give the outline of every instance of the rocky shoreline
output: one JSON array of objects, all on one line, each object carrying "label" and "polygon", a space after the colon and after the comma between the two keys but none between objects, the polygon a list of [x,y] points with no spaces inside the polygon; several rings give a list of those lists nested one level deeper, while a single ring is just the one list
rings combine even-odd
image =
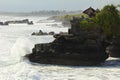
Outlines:
[{"label": "rocky shoreline", "polygon": [[25,23],[29,25],[33,25],[33,21],[29,21],[29,19],[25,19],[21,20],[16,20],[10,21],[0,22],[0,25],[4,25],[15,24],[20,24]]}]

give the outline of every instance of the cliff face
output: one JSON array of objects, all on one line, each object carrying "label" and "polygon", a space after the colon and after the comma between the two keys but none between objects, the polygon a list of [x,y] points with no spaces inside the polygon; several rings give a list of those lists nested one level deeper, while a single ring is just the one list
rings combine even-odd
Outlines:
[{"label": "cliff face", "polygon": [[69,65],[96,65],[100,64],[105,61],[108,57],[108,55],[105,51],[107,46],[103,45],[103,40],[100,35],[100,33],[96,32],[89,32],[85,30],[80,30],[79,27],[79,22],[81,19],[74,18],[71,22],[71,28],[68,33],[69,34],[58,34],[53,36],[56,38],[52,43],[44,44],[36,44],[34,48],[33,47],[33,52],[29,55],[27,55],[27,56],[31,62],[34,62],[46,64],[52,64]]}]

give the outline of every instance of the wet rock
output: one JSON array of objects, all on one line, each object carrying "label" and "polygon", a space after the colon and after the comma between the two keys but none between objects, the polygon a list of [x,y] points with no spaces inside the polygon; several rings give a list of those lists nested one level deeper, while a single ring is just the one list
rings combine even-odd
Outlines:
[{"label": "wet rock", "polygon": [[33,25],[33,21],[30,21],[26,23],[29,25]]},{"label": "wet rock", "polygon": [[35,36],[46,35],[53,35],[56,34],[52,31],[48,33],[46,32],[41,31],[43,30],[39,30],[39,32],[34,32],[30,35],[37,35]]},{"label": "wet rock", "polygon": [[6,22],[0,22],[0,25],[8,25],[8,23]]},{"label": "wet rock", "polygon": [[0,25],[3,25],[3,22],[0,22]]},{"label": "wet rock", "polygon": [[97,65],[103,62],[108,58],[108,53],[107,55],[103,48],[101,44],[95,40],[85,40],[81,38],[81,39],[76,37],[72,37],[72,35],[67,37],[61,36],[56,39],[52,43],[44,44],[36,44],[34,49],[33,47],[33,53],[29,55],[28,54],[28,59],[29,57],[30,61],[40,63],[49,64],[53,64],[70,65]]},{"label": "wet rock", "polygon": [[56,34],[52,31],[53,32],[49,32],[48,35],[54,35]]},{"label": "wet rock", "polygon": [[4,22],[3,26],[4,25],[9,25],[9,23],[8,22]]},{"label": "wet rock", "polygon": [[24,20],[19,20],[11,21],[7,21],[3,22],[2,26],[3,25],[7,25],[12,24],[20,24],[25,23],[29,25],[33,25],[33,21],[29,21],[29,19],[22,19]]},{"label": "wet rock", "polygon": [[30,35],[37,35],[35,36],[44,35],[49,35],[47,33],[42,31],[43,30],[39,30],[39,32],[34,32]]},{"label": "wet rock", "polygon": [[120,58],[120,36],[115,38],[114,38],[111,43],[112,44],[108,46],[107,49],[108,54],[112,57]]}]

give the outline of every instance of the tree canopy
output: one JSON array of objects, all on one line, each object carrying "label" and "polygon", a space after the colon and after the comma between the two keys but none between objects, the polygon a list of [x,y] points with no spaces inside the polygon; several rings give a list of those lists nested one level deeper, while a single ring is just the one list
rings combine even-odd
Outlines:
[{"label": "tree canopy", "polygon": [[94,19],[95,23],[97,23],[102,30],[103,30],[103,34],[107,36],[115,36],[120,34],[120,17],[118,13],[118,11],[114,5],[108,5],[106,6],[96,15]]}]

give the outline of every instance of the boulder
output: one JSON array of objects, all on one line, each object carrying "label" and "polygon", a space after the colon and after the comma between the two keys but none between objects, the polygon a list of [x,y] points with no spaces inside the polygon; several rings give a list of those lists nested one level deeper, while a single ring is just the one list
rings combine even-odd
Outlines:
[{"label": "boulder", "polygon": [[37,35],[35,36],[44,35],[49,35],[47,33],[42,31],[43,30],[39,30],[39,32],[34,32],[30,35]]},{"label": "boulder", "polygon": [[26,23],[29,25],[33,25],[33,21],[30,21]]},{"label": "boulder", "polygon": [[39,32],[34,32],[30,35],[37,35],[35,36],[46,35],[54,35],[56,34],[52,31],[48,33],[46,32],[41,31],[43,30],[39,30]]}]

